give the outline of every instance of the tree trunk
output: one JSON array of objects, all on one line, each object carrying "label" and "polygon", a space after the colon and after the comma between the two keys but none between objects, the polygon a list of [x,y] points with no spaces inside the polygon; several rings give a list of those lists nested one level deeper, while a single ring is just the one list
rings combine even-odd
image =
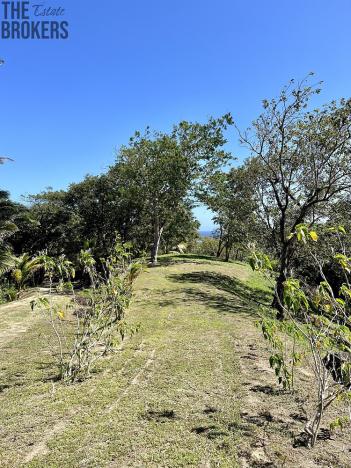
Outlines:
[{"label": "tree trunk", "polygon": [[289,264],[289,260],[290,256],[289,247],[287,243],[284,243],[282,249],[280,260],[280,266],[279,275],[276,282],[276,286],[275,293],[272,304],[272,307],[277,310],[277,320],[285,320],[285,313],[283,305],[283,301],[284,283],[287,279],[288,275],[287,274]]},{"label": "tree trunk", "polygon": [[218,250],[216,254],[216,258],[220,258],[222,254],[224,248],[223,244]]},{"label": "tree trunk", "polygon": [[239,247],[236,249],[235,260],[238,261],[239,257],[239,253],[241,250]]},{"label": "tree trunk", "polygon": [[154,238],[152,247],[151,252],[151,262],[154,266],[155,265],[157,264],[158,252],[161,238],[163,230],[163,227],[160,227],[160,225],[158,219],[154,221]]},{"label": "tree trunk", "polygon": [[286,274],[282,273],[278,276],[276,284],[276,288],[272,304],[272,307],[277,310],[277,319],[282,321],[285,317],[285,313],[283,305],[283,293],[284,287],[283,285],[286,279]]},{"label": "tree trunk", "polygon": [[229,262],[230,255],[232,248],[232,246],[230,245],[226,245],[225,250],[225,261],[228,262]]},{"label": "tree trunk", "polygon": [[217,251],[216,256],[216,258],[219,258],[221,254],[222,250],[222,245],[221,247],[222,242],[220,238]]},{"label": "tree trunk", "polygon": [[216,256],[218,258],[220,257],[223,249],[222,244],[223,240],[222,236],[223,236],[222,228],[220,226],[220,234]]}]

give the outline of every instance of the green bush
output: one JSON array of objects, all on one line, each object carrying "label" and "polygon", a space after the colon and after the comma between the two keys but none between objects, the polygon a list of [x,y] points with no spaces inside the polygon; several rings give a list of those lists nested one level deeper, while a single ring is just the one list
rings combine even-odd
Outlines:
[{"label": "green bush", "polygon": [[209,256],[216,256],[217,254],[219,243],[218,239],[217,239],[210,237],[204,237],[197,240],[193,243],[189,249],[193,254]]},{"label": "green bush", "polygon": [[15,286],[8,283],[9,284],[6,284],[0,285],[0,304],[1,304],[15,300],[17,297],[17,290]]}]

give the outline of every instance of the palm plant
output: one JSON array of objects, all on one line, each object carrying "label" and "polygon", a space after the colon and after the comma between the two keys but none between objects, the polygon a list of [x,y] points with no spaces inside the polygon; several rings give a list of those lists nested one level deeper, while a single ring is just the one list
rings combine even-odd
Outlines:
[{"label": "palm plant", "polygon": [[[11,220],[13,212],[13,205],[10,201],[8,192],[0,189],[0,277],[5,273],[12,269],[15,264],[15,258],[12,254],[5,242],[6,238],[18,230],[17,226]],[[12,159],[4,156],[0,156],[0,165],[8,160],[12,161]],[[0,59],[0,66],[4,61]]]},{"label": "palm plant", "polygon": [[43,260],[41,256],[32,258],[26,253],[25,253],[19,257],[14,257],[14,263],[15,265],[12,271],[12,276],[16,284],[19,294],[33,277],[34,273],[43,267]]},{"label": "palm plant", "polygon": [[14,260],[15,258],[11,253],[8,247],[6,246],[5,239],[10,235],[17,230],[17,226],[13,223],[9,221],[0,222],[0,276],[7,272],[13,268],[15,264]]},{"label": "palm plant", "polygon": [[[4,274],[11,269],[14,265],[14,258],[5,240],[18,230],[16,225],[13,221],[15,213],[15,205],[10,201],[8,192],[0,189],[0,275]],[[4,158],[0,157],[0,164]]]},{"label": "palm plant", "polygon": [[0,164],[4,164],[5,161],[13,161],[11,158],[3,156],[0,156]]},{"label": "palm plant", "polygon": [[9,250],[4,249],[0,249],[0,276],[6,273],[12,269],[14,267],[15,263],[15,258],[11,253]]},{"label": "palm plant", "polygon": [[18,230],[17,226],[11,221],[1,221],[0,219],[0,245],[1,247],[4,243],[5,239]]}]

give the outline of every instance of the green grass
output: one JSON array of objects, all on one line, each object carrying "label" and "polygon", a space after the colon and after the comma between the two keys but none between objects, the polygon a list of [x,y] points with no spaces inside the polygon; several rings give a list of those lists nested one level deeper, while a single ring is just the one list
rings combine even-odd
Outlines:
[{"label": "green grass", "polygon": [[206,258],[179,256],[161,256],[160,266],[147,269],[137,281],[134,303],[127,315],[128,322],[142,325],[140,332],[125,342],[121,349],[100,363],[92,378],[82,383],[66,386],[55,380],[56,363],[49,349],[53,342],[48,324],[39,316],[34,317],[25,303],[13,304],[9,314],[0,306],[0,329],[5,335],[12,323],[22,323],[23,327],[17,336],[12,336],[1,345],[0,403],[0,466],[61,467],[147,466],[154,467],[209,466],[237,467],[237,451],[241,436],[238,427],[240,404],[240,369],[233,342],[238,333],[236,326],[238,314],[253,315],[257,307],[256,301],[269,301],[269,292],[262,278],[242,263],[225,263]]}]

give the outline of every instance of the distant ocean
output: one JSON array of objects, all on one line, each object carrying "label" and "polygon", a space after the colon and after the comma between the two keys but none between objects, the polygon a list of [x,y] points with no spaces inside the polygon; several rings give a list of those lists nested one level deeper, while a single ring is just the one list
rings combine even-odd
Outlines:
[{"label": "distant ocean", "polygon": [[211,230],[200,230],[199,233],[200,237],[214,237],[214,235],[215,229]]}]

